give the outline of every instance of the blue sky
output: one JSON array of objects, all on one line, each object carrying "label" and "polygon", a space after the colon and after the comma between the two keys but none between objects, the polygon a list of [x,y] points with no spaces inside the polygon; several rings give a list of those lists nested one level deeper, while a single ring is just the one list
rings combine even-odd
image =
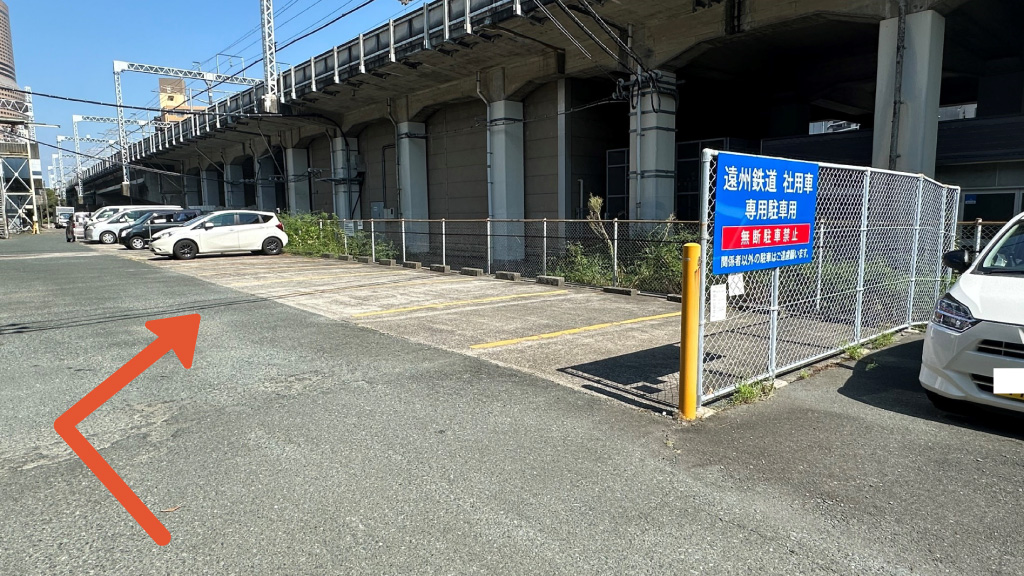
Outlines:
[{"label": "blue sky", "polygon": [[[157,2],[153,0],[6,0],[10,8],[17,75],[20,86],[30,86],[34,91],[108,102],[115,101],[111,61],[119,60],[192,69],[195,61],[203,62],[203,70],[215,70],[219,52],[243,56],[247,64],[261,56],[258,0],[180,0],[176,2]],[[388,19],[423,5],[421,0],[402,6],[399,0],[376,0],[373,4],[277,54],[280,62],[294,64],[344,42]],[[363,0],[275,0],[278,45],[314,26],[321,18],[324,22],[361,4]],[[36,122],[61,125],[61,129],[37,128],[37,139],[54,145],[58,134],[72,136],[71,115],[76,114],[115,117],[117,109],[34,97]],[[122,79],[126,105],[156,106],[158,76],[125,73]],[[79,134],[99,137],[109,129],[116,139],[116,125],[82,124]],[[241,67],[239,60],[220,57],[221,71],[237,72]],[[55,149],[41,147],[44,177]],[[262,63],[247,70],[247,76],[262,77]],[[231,47],[236,40],[253,31],[248,37]],[[197,91],[204,87],[200,81],[193,85]],[[74,161],[65,159],[66,168]]]}]

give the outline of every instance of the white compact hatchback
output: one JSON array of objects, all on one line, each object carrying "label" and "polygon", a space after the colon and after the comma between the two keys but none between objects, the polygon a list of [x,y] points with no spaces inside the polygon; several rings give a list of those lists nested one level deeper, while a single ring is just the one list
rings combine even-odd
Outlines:
[{"label": "white compact hatchback", "polygon": [[193,259],[200,254],[206,254],[248,251],[272,255],[280,254],[288,242],[288,238],[279,219],[273,213],[242,210],[218,211],[198,217],[178,227],[155,234],[149,247],[154,254],[185,260]]},{"label": "white compact hatchback", "polygon": [[973,262],[968,262],[968,253],[965,249],[947,253],[942,259],[946,266],[963,274],[938,303],[932,321],[928,324],[920,375],[920,381],[933,403],[941,410],[956,411],[963,401],[1024,413],[1024,395],[995,395],[994,390],[994,370],[998,368],[1024,369],[1024,214],[1020,214],[1008,223]]}]

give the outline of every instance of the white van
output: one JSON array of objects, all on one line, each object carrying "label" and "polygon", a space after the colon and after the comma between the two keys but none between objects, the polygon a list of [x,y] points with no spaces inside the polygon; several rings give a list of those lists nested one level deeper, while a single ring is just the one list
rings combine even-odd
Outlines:
[{"label": "white van", "polygon": [[1010,220],[973,262],[968,262],[968,253],[965,249],[947,253],[942,262],[954,271],[962,273],[959,279],[938,302],[932,320],[928,325],[919,379],[930,399],[940,409],[954,411],[965,402],[1024,413],[1024,394],[994,394],[994,369],[1024,369],[1024,212]]},{"label": "white van", "polygon": [[122,211],[129,210],[145,209],[150,210],[181,210],[181,207],[176,205],[137,205],[119,205],[102,207],[93,212],[86,224],[87,226],[109,218]]}]

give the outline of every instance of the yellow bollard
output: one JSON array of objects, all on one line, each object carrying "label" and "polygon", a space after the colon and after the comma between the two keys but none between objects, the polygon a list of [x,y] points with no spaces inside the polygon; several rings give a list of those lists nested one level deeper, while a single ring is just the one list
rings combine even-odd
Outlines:
[{"label": "yellow bollard", "polygon": [[701,273],[701,247],[695,243],[686,243],[683,252],[683,267],[681,292],[682,300],[679,393],[679,418],[690,421],[695,420],[697,416],[697,381],[700,364],[698,360],[699,338],[699,317]]}]

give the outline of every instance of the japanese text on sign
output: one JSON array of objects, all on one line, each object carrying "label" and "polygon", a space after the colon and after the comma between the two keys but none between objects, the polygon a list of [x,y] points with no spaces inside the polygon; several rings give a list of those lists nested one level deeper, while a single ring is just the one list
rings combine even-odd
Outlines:
[{"label": "japanese text on sign", "polygon": [[810,262],[813,258],[813,243],[819,171],[818,164],[753,156],[719,153],[716,179],[714,252],[713,273],[727,274]]}]

